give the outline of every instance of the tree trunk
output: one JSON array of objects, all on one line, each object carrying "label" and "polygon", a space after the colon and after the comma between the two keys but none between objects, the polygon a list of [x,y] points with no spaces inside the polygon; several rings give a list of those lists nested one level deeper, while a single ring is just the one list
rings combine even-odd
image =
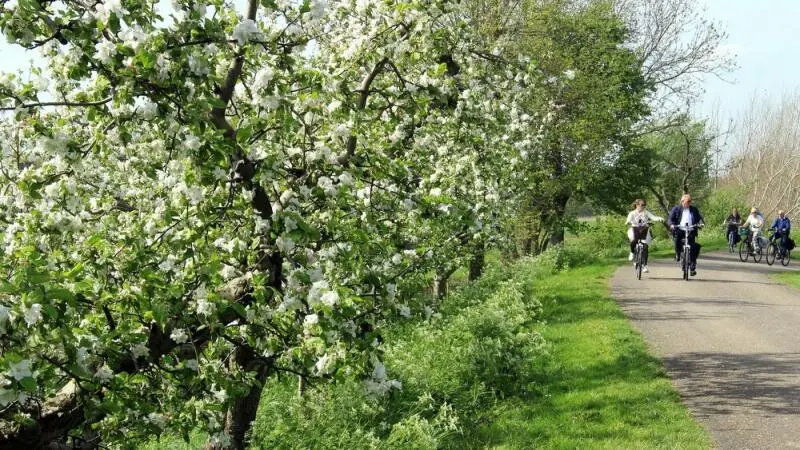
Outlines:
[{"label": "tree trunk", "polygon": [[558,245],[563,243],[565,238],[565,232],[563,226],[559,226],[551,233],[549,241],[549,245],[552,246]]},{"label": "tree trunk", "polygon": [[247,371],[252,371],[256,372],[255,382],[246,396],[236,399],[226,414],[224,431],[231,441],[226,450],[245,450],[247,446],[247,434],[256,415],[264,383],[269,373],[269,367],[261,361],[256,358],[252,350],[246,346],[240,346],[235,351],[235,357],[232,363]]},{"label": "tree trunk", "polygon": [[439,269],[434,279],[434,284],[433,288],[434,298],[440,300],[447,296],[448,290],[447,284],[450,277],[455,270],[456,269]]},{"label": "tree trunk", "polygon": [[483,243],[479,243],[476,247],[473,253],[472,258],[469,265],[469,281],[476,281],[482,274],[484,268],[485,256],[485,247]]},{"label": "tree trunk", "polygon": [[533,249],[533,237],[527,237],[523,242],[523,254],[526,256],[530,256]]},{"label": "tree trunk", "polygon": [[549,245],[558,245],[563,243],[565,239],[565,231],[563,223],[566,213],[566,207],[570,197],[569,193],[563,192],[555,196],[552,203],[551,222],[552,223],[549,241]]}]

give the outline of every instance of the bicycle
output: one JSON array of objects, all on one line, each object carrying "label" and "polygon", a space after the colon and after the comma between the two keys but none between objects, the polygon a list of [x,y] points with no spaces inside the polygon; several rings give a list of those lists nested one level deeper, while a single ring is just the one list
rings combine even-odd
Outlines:
[{"label": "bicycle", "polygon": [[[637,239],[637,244],[635,248],[634,259],[634,267],[635,275],[638,280],[641,280],[644,263],[646,259],[646,246],[643,239],[639,238],[641,239]],[[648,228],[648,225],[642,223],[641,219],[638,226],[632,226],[632,228]],[[637,234],[634,230],[634,236]]]},{"label": "bicycle", "polygon": [[684,231],[682,252],[680,257],[683,276],[684,280],[688,281],[689,279],[691,268],[691,247],[689,243],[689,236],[692,230],[696,228],[701,228],[702,224],[695,226],[691,226],[687,225],[676,227],[679,229]]},{"label": "bicycle", "polygon": [[[742,235],[742,240],[739,247],[739,257],[742,262],[746,262],[751,255],[754,262],[759,263],[763,257],[764,245],[760,245],[756,248],[753,244],[753,234],[745,227],[740,228],[740,235]],[[764,238],[759,237],[755,237],[760,241]]]},{"label": "bicycle", "polygon": [[783,247],[782,242],[778,239],[779,233],[773,232],[769,238],[770,243],[767,249],[766,258],[767,264],[771,266],[775,261],[777,259],[779,259],[784,267],[788,266],[790,258],[790,250]]},{"label": "bicycle", "polygon": [[734,226],[738,227],[739,223],[735,221],[727,221],[725,224],[727,232],[729,253],[735,253],[736,249],[737,235],[737,231],[732,227]]}]

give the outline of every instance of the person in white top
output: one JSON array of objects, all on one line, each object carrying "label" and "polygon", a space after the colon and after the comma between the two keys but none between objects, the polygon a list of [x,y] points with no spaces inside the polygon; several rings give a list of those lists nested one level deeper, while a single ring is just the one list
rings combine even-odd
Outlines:
[{"label": "person in white top", "polygon": [[630,226],[627,233],[630,244],[629,262],[633,260],[635,250],[637,243],[640,239],[644,241],[643,264],[643,272],[650,272],[647,266],[648,254],[648,247],[653,238],[649,228],[650,222],[663,222],[664,219],[653,214],[646,209],[646,202],[641,199],[636,199],[633,204],[634,210],[629,213],[625,223]]},{"label": "person in white top", "polygon": [[743,226],[747,227],[750,231],[751,237],[755,250],[758,251],[762,238],[762,230],[764,223],[763,216],[759,212],[757,208],[753,207],[750,212],[750,214],[744,223]]}]

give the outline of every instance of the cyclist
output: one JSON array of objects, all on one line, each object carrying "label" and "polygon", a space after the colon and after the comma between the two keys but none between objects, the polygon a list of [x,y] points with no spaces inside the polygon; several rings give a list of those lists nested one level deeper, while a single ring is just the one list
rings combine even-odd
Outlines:
[{"label": "cyclist", "polygon": [[761,240],[761,236],[764,220],[757,208],[753,207],[750,212],[750,214],[747,219],[742,225],[749,228],[751,241],[753,244],[753,250],[758,251]]},{"label": "cyclist", "polygon": [[740,238],[738,232],[738,228],[742,221],[740,214],[737,208],[733,208],[731,214],[726,218],[725,223],[727,225],[726,236],[727,238],[732,232],[734,235],[734,244],[738,243]]},{"label": "cyclist", "polygon": [[663,218],[656,216],[646,209],[646,202],[641,199],[636,199],[633,204],[633,211],[629,212],[625,223],[630,226],[627,233],[628,238],[630,242],[630,248],[629,261],[633,261],[635,249],[639,239],[643,240],[644,249],[643,256],[643,266],[642,271],[646,273],[649,272],[647,264],[648,258],[648,245],[653,239],[652,234],[649,229],[650,222],[664,222]]},{"label": "cyclist", "polygon": [[702,215],[696,207],[692,206],[692,197],[688,194],[684,194],[681,198],[679,205],[673,207],[668,218],[668,225],[673,232],[673,236],[675,247],[676,261],[679,261],[683,245],[683,231],[679,228],[685,226],[694,227],[690,232],[688,238],[690,249],[690,272],[691,276],[696,276],[696,262],[700,252],[700,246],[696,241],[698,230],[697,228],[703,226],[704,222]]},{"label": "cyclist", "polygon": [[778,210],[778,216],[774,221],[770,229],[775,231],[774,239],[780,238],[781,246],[781,252],[777,259],[782,259],[784,256],[788,247],[789,234],[791,230],[791,222],[783,210]]}]

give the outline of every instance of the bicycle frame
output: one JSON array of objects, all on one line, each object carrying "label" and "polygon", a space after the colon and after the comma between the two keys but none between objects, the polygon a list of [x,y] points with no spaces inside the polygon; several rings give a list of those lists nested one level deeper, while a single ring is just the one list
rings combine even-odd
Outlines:
[{"label": "bicycle frame", "polygon": [[691,254],[691,246],[689,242],[689,236],[692,231],[698,227],[685,225],[676,227],[684,232],[683,239],[683,247],[681,255],[681,263],[683,274],[683,279],[688,281],[689,278]]},{"label": "bicycle frame", "polygon": [[[634,268],[636,277],[640,280],[642,275],[642,271],[644,263],[643,258],[644,260],[645,239],[638,238],[636,247],[636,251],[634,255]],[[641,224],[636,226],[632,226],[633,229],[642,228],[648,228],[650,224]],[[637,233],[634,231],[634,237]]]}]

